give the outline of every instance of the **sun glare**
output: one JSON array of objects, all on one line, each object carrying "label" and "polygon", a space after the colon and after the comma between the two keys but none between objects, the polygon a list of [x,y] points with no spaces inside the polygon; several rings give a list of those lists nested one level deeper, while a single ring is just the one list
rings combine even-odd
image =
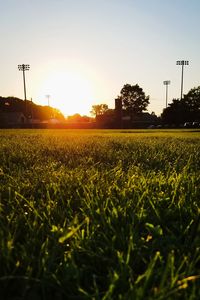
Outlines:
[{"label": "sun glare", "polygon": [[[89,115],[94,99],[93,93],[93,89],[90,81],[81,74],[72,72],[60,71],[56,71],[47,76],[41,84],[37,98],[42,105],[47,105],[49,100],[50,106],[54,107],[60,110],[65,116],[72,115],[76,113],[83,115]],[[47,99],[47,95],[49,95],[49,99]]]}]

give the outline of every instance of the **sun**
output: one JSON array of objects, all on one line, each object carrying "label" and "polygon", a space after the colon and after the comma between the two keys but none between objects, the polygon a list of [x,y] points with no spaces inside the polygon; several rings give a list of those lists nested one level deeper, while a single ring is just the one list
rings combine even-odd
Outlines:
[{"label": "sun", "polygon": [[87,77],[80,73],[71,71],[70,72],[61,70],[63,71],[56,71],[52,72],[41,81],[37,97],[42,105],[49,105],[60,110],[65,116],[72,115],[76,113],[83,115],[89,115],[93,102],[94,97],[93,94],[93,88],[91,83]]}]

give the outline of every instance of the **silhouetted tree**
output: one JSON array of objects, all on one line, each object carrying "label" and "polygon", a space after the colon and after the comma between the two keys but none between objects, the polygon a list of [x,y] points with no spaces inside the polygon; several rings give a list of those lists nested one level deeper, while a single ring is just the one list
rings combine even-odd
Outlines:
[{"label": "silhouetted tree", "polygon": [[164,109],[162,114],[161,115],[161,120],[166,124],[174,124],[178,125],[185,122],[185,119],[187,119],[188,109],[183,100],[175,99],[174,100],[173,98],[172,103],[169,104],[167,108]]},{"label": "silhouetted tree", "polygon": [[173,99],[172,101],[167,108],[164,109],[162,115],[161,113],[161,118],[164,123],[173,124],[178,124],[176,125],[182,124],[186,122],[200,121],[200,85],[199,87],[191,89],[188,93],[188,94],[184,95],[183,99],[179,100],[180,99]]},{"label": "silhouetted tree", "polygon": [[192,120],[200,120],[200,86],[196,87],[198,88],[193,88],[187,93],[189,94],[184,95],[184,99],[185,104],[189,109],[190,116]]},{"label": "silhouetted tree", "polygon": [[5,112],[21,112],[25,113],[25,101],[22,100],[18,98],[11,96],[7,97],[0,97],[0,111]]},{"label": "silhouetted tree", "polygon": [[108,109],[108,105],[106,104],[101,104],[97,105],[93,105],[92,107],[92,110],[90,112],[93,116],[98,117],[96,116],[103,115]]},{"label": "silhouetted tree", "polygon": [[118,99],[121,99],[123,108],[132,114],[136,114],[141,113],[146,110],[149,103],[149,96],[145,96],[145,94],[142,88],[137,84],[135,85],[125,84],[121,90],[120,95],[119,97],[118,95]]},{"label": "silhouetted tree", "polygon": [[87,116],[86,115],[82,116],[79,114],[77,113],[73,115],[67,117],[67,121],[73,123],[73,122],[78,123],[86,123],[91,121],[91,118]]},{"label": "silhouetted tree", "polygon": [[57,109],[47,106],[36,105],[36,104],[31,101],[27,100],[25,104],[25,101],[15,97],[0,97],[0,111],[3,112],[21,112],[25,114],[26,112],[27,117],[31,117],[42,120],[46,120],[51,118],[64,119],[64,117],[61,112]]}]

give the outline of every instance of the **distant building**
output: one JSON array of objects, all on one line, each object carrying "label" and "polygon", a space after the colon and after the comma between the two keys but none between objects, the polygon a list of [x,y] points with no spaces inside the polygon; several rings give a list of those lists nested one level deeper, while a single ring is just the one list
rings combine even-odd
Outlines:
[{"label": "distant building", "polygon": [[146,128],[150,125],[152,124],[156,124],[158,118],[157,117],[155,114],[151,114],[147,112],[143,112],[141,113],[135,114],[123,109],[121,99],[117,98],[116,100],[115,98],[115,123],[117,128]]},{"label": "distant building", "polygon": [[0,125],[2,126],[15,127],[19,127],[19,126],[27,123],[28,121],[28,120],[25,115],[21,112],[0,112]]}]

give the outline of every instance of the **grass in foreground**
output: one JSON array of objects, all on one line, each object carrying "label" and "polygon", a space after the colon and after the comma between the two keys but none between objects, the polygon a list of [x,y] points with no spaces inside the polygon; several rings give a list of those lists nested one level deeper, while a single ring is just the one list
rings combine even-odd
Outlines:
[{"label": "grass in foreground", "polygon": [[200,132],[163,131],[114,131],[20,130],[1,130],[0,135],[0,290],[3,299],[163,299],[200,299],[200,219],[199,214],[200,202]]}]

